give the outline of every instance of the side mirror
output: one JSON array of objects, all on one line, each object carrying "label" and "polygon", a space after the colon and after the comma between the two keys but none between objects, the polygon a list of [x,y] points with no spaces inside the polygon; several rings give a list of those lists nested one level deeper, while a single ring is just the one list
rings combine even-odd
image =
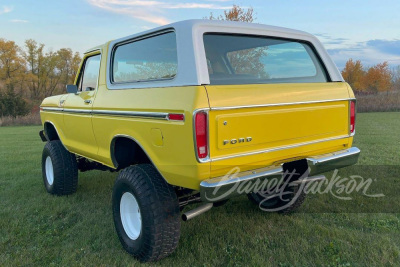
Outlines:
[{"label": "side mirror", "polygon": [[66,85],[67,94],[68,93],[72,93],[76,94],[78,91],[78,89],[76,85]]}]

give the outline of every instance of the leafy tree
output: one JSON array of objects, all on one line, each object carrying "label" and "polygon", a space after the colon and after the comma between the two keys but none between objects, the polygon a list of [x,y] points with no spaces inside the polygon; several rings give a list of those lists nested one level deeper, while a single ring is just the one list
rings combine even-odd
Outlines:
[{"label": "leafy tree", "polygon": [[391,85],[392,75],[387,62],[384,62],[369,68],[365,75],[363,79],[363,85],[366,90],[370,92],[375,92],[373,93],[389,91],[391,89]]},{"label": "leafy tree", "polygon": [[400,65],[398,66],[392,70],[392,90],[395,90],[400,91]]},{"label": "leafy tree", "polygon": [[21,116],[28,114],[30,110],[29,107],[28,103],[21,97],[17,94],[15,92],[12,87],[8,87],[5,93],[0,93],[0,116],[10,116],[14,117]]},{"label": "leafy tree", "polygon": [[254,15],[255,15],[254,11],[251,7],[246,10],[243,8],[239,6],[235,5],[230,9],[224,11],[224,15],[220,15],[216,17],[215,17],[211,11],[210,15],[207,17],[205,17],[205,19],[216,20],[221,20],[236,21],[247,22],[252,23],[255,19]]},{"label": "leafy tree", "polygon": [[28,64],[28,72],[27,79],[28,81],[27,86],[30,92],[31,97],[34,99],[39,99],[41,94],[41,89],[43,73],[42,66],[43,66],[44,56],[43,52],[44,48],[44,44],[38,45],[36,41],[30,39],[25,41],[26,52],[24,53],[24,57]]},{"label": "leafy tree", "polygon": [[0,39],[0,78],[1,82],[0,86],[14,89],[21,85],[21,84],[24,79],[25,69],[26,71],[25,64],[26,63],[21,56],[22,52],[20,48],[12,41],[7,41],[3,39]]},{"label": "leafy tree", "polygon": [[365,91],[366,89],[364,86],[363,82],[363,78],[365,74],[365,72],[363,68],[363,66],[360,60],[354,61],[352,60],[354,59],[349,59],[346,63],[345,67],[342,72],[342,75],[345,81],[349,83],[352,88],[356,91]]},{"label": "leafy tree", "polygon": [[79,66],[81,59],[78,53],[73,53],[71,49],[67,48],[63,48],[55,52],[50,51],[48,52],[44,52],[44,44],[38,44],[35,40],[30,39],[25,42],[26,51],[24,57],[28,64],[27,86],[30,92],[31,97],[36,100],[40,100],[44,97],[63,92],[66,84],[73,82]]},{"label": "leafy tree", "polygon": [[355,91],[364,91],[374,93],[387,91],[391,90],[392,86],[392,74],[390,70],[387,62],[380,63],[367,69],[364,68],[360,60],[354,61],[351,59],[346,62],[345,67],[342,72],[343,77],[351,86]]},{"label": "leafy tree", "polygon": [[39,44],[35,41],[30,39],[25,42],[25,52],[12,41],[8,41],[4,39],[0,39],[0,116],[18,116],[28,114],[31,105],[38,105],[44,97],[64,92],[65,84],[72,83],[77,72],[81,59],[78,53],[74,53],[70,48],[64,48],[54,52],[44,52],[44,44]]},{"label": "leafy tree", "polygon": [[[267,54],[268,47],[266,46],[264,47],[259,47],[237,51],[231,52],[227,55],[230,64],[235,73],[240,74],[251,74],[260,78],[268,78],[269,76],[264,67],[264,65],[261,61]],[[243,22],[247,22],[251,23],[255,20],[254,11],[250,6],[247,10],[237,5],[233,5],[232,9],[225,10],[223,15],[215,17],[212,12],[206,19],[214,20],[237,21]],[[212,71],[210,68],[210,74]]]},{"label": "leafy tree", "polygon": [[[3,39],[0,39],[0,116],[11,116],[15,117],[19,115],[26,115],[29,111],[28,103],[22,98],[22,89],[24,81],[26,68],[25,67],[25,62],[21,55],[22,53],[21,49],[12,41],[7,41]],[[15,92],[19,89],[19,93]]]},{"label": "leafy tree", "polygon": [[81,63],[81,58],[78,52],[73,53],[73,51],[69,48],[63,48],[57,51],[58,60],[59,60],[57,67],[60,71],[62,77],[61,80],[62,84],[71,84],[73,83],[79,67],[80,61]]}]

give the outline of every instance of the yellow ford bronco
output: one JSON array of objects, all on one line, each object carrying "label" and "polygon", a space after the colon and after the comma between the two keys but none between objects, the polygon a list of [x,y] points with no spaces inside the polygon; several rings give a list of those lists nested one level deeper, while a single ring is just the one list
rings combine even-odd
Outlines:
[{"label": "yellow ford bronco", "polygon": [[[42,169],[45,188],[50,194],[65,195],[75,193],[78,183],[78,170],[86,171],[94,169],[119,171],[112,193],[112,208],[116,231],[125,250],[141,261],[156,261],[172,253],[178,244],[181,219],[188,220],[216,206],[222,205],[233,196],[247,194],[250,200],[265,210],[284,212],[294,211],[304,201],[305,193],[299,191],[303,184],[324,179],[321,173],[357,163],[360,150],[352,146],[355,129],[356,101],[352,91],[317,38],[305,32],[257,24],[220,21],[190,20],[171,24],[109,42],[89,50],[85,54],[74,84],[67,86],[67,94],[49,97],[43,100],[40,109],[43,126],[40,136],[46,144],[42,156]],[[273,177],[280,177],[285,183],[285,197],[267,194],[260,186]],[[180,214],[184,206],[200,202],[196,208]]]}]

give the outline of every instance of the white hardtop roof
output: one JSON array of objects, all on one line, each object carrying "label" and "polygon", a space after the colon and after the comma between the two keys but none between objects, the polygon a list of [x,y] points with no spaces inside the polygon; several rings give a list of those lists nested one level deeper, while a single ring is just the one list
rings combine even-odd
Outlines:
[{"label": "white hardtop roof", "polygon": [[[224,27],[229,27],[231,28],[248,30],[249,29],[257,29],[269,32],[279,32],[292,35],[293,36],[314,36],[303,31],[281,27],[261,24],[235,21],[210,20],[204,19],[190,19],[192,20],[187,20],[176,22],[158,27],[137,33],[135,34],[120,38],[119,39],[133,38],[139,36],[141,36],[171,28],[178,28],[182,29],[184,28],[191,29],[199,26],[212,28],[213,27],[219,28]],[[102,46],[100,45],[87,50],[85,53],[88,53],[98,49]]]},{"label": "white hardtop roof", "polygon": [[[230,21],[196,19],[194,20],[187,20],[173,23],[114,40],[109,43],[108,55],[108,66],[110,63],[111,52],[114,46],[120,43],[147,36],[170,29],[175,31],[177,40],[178,62],[178,74],[173,80],[165,81],[128,84],[132,88],[155,87],[177,86],[198,85],[210,84],[203,42],[203,34],[211,32],[218,33],[230,33],[265,36],[292,39],[306,41],[312,44],[322,60],[327,70],[332,81],[344,81],[336,66],[318,39],[313,35],[303,31],[274,26],[253,23]],[[108,78],[107,83],[110,89],[124,89],[128,85],[118,85],[112,84]],[[107,65],[107,77],[110,77],[109,68]],[[94,51],[92,48],[86,52]]]},{"label": "white hardtop roof", "polygon": [[130,37],[149,33],[159,31],[170,28],[188,29],[192,29],[200,27],[206,27],[210,29],[232,28],[236,30],[260,30],[271,33],[276,32],[284,33],[289,35],[296,36],[314,36],[303,31],[281,27],[266,25],[262,24],[234,21],[211,20],[203,19],[193,19],[191,20],[186,20],[173,23],[142,32],[131,36]]}]

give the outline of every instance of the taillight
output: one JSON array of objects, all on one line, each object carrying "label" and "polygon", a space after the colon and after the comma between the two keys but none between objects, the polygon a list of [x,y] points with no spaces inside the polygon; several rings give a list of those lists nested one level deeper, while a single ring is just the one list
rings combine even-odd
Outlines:
[{"label": "taillight", "polygon": [[350,134],[354,134],[355,130],[355,120],[356,110],[355,101],[350,101]]},{"label": "taillight", "polygon": [[196,145],[197,155],[199,159],[203,159],[207,157],[208,155],[208,149],[207,130],[208,132],[207,125],[207,113],[202,111],[199,112],[195,114],[195,127]]}]

